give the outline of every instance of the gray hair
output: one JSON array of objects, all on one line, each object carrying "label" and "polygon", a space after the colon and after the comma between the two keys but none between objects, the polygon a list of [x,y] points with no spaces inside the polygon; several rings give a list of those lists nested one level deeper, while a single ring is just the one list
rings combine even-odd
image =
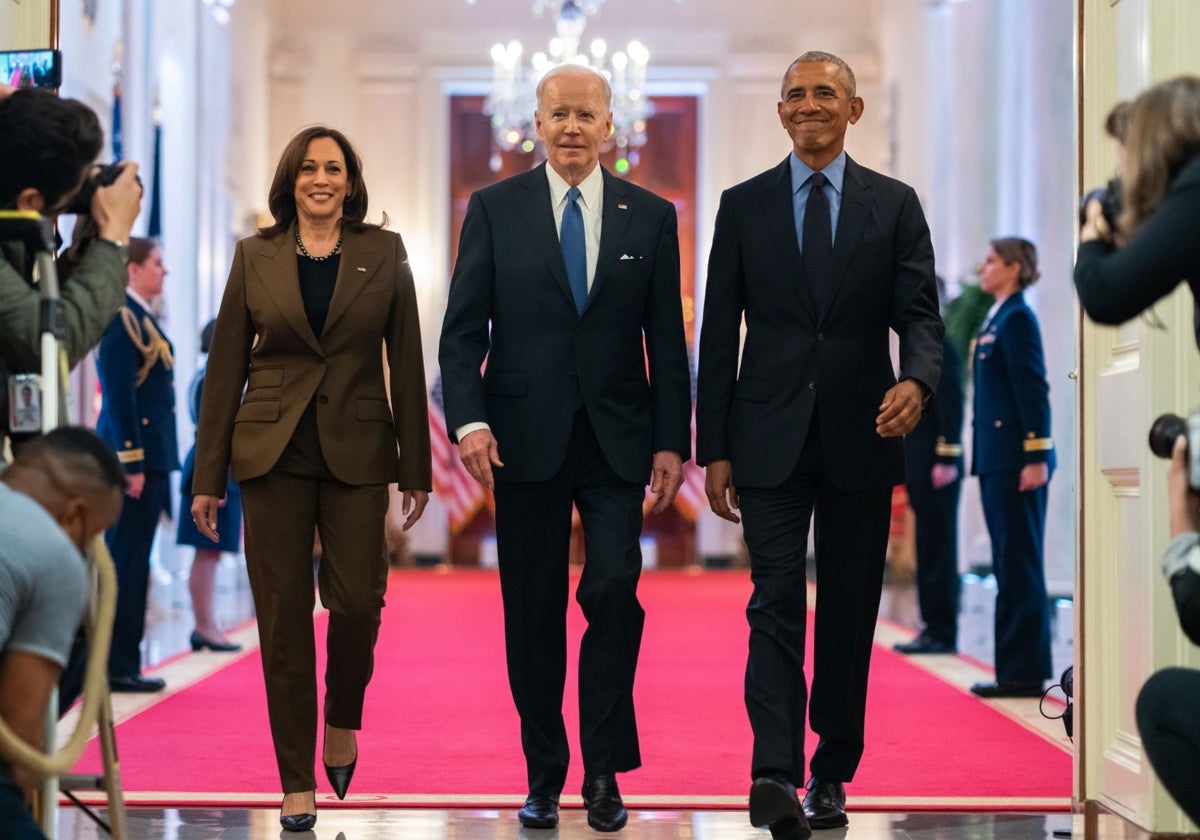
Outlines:
[{"label": "gray hair", "polygon": [[541,111],[545,84],[548,80],[561,75],[587,75],[600,82],[606,109],[611,111],[612,99],[612,92],[610,83],[604,75],[593,69],[584,65],[569,63],[554,66],[545,73],[539,81],[536,88],[537,110]]},{"label": "gray hair", "polygon": [[831,53],[820,51],[807,51],[790,64],[781,86],[781,94],[786,85],[787,74],[798,64],[811,62],[818,63],[832,63],[838,68],[837,73],[838,80],[847,93],[848,98],[854,98],[856,94],[856,80],[853,71],[845,60]]}]

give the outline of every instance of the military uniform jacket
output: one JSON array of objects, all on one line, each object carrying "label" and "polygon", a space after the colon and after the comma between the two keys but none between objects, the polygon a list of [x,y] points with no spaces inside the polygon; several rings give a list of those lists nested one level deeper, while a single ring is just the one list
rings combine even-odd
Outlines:
[{"label": "military uniform jacket", "polygon": [[97,367],[102,393],[102,404],[96,431],[115,451],[129,474],[151,471],[166,472],[179,469],[174,382],[173,346],[163,334],[154,316],[128,294],[124,306],[111,321],[98,348]]},{"label": "military uniform jacket", "polygon": [[973,474],[1021,470],[1026,464],[1046,462],[1053,472],[1055,459],[1051,430],[1049,392],[1039,327],[1034,313],[1026,304],[1022,293],[1018,292],[1005,299],[981,331],[973,350],[974,415],[973,422]]},{"label": "military uniform jacket", "polygon": [[943,338],[943,356],[942,371],[937,392],[926,407],[918,424],[904,440],[906,472],[910,482],[928,478],[934,464],[956,465],[961,478],[963,467],[963,453],[962,438],[964,411],[964,390],[960,357],[950,337],[946,334]]}]

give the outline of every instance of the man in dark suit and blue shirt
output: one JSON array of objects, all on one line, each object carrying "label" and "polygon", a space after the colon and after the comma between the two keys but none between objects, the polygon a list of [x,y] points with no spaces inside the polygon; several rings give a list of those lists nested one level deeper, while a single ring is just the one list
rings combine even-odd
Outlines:
[{"label": "man in dark suit and blue shirt", "polygon": [[[844,782],[852,780],[862,753],[867,678],[885,561],[892,487],[904,480],[902,437],[913,429],[939,379],[944,329],[938,310],[931,239],[917,196],[908,185],[861,167],[844,153],[845,132],[864,112],[851,69],[837,56],[810,51],[787,69],[777,108],[781,123],[793,141],[793,153],[779,165],[723,193],[710,256],[700,351],[697,412],[697,462],[707,466],[706,489],[713,512],[735,523],[742,514],[754,588],[747,610],[751,633],[744,694],[754,736],[750,820],[786,840],[809,837],[811,828],[846,826]],[[810,705],[804,672],[807,536],[814,511],[817,582],[814,677]],[[818,741],[802,808],[795,790],[804,781],[805,707]],[[889,329],[899,334],[900,374],[898,383],[889,350]]]},{"label": "man in dark suit and blue shirt", "polygon": [[611,132],[611,91],[605,78],[583,66],[565,65],[550,70],[539,83],[536,122],[548,163],[476,192],[468,203],[439,346],[446,418],[466,469],[495,494],[497,539],[510,685],[519,715],[530,793],[517,817],[526,828],[554,828],[569,758],[562,708],[566,663],[565,619],[572,503],[580,510],[587,556],[576,594],[588,623],[579,654],[580,738],[584,767],[583,799],[592,828],[617,831],[628,821],[614,775],[641,765],[632,694],[644,616],[635,591],[641,567],[639,544],[647,475],[658,512],[670,505],[682,481],[682,461],[690,456],[690,385],[682,316],[676,212],[669,202],[613,176],[597,164],[600,148]]},{"label": "man in dark suit and blue shirt", "polygon": [[141,676],[140,644],[144,633],[151,548],[161,514],[171,512],[169,472],[179,469],[172,345],[162,332],[152,308],[152,301],[161,295],[166,272],[160,250],[152,240],[133,238],[130,243],[126,302],[105,332],[95,359],[103,397],[96,432],[114,449],[128,476],[127,498],[118,521],[104,534],[117,571],[118,600],[109,659],[109,680],[112,691],[153,692],[166,687],[162,678]]}]

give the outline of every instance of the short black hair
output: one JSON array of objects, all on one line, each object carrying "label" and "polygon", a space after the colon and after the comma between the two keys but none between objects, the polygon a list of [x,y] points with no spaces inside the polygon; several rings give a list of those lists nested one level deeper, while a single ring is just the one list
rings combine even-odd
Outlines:
[{"label": "short black hair", "polygon": [[92,430],[81,426],[63,426],[55,429],[22,445],[17,457],[18,461],[50,454],[72,457],[98,481],[107,487],[123,489],[127,486],[125,472],[113,449]]},{"label": "short black hair", "polygon": [[54,206],[81,182],[86,168],[96,159],[102,149],[104,136],[97,115],[89,107],[74,99],[63,99],[44,89],[22,88],[0,100],[0,207],[13,208],[19,193],[28,188],[36,189],[43,197],[47,208]]}]

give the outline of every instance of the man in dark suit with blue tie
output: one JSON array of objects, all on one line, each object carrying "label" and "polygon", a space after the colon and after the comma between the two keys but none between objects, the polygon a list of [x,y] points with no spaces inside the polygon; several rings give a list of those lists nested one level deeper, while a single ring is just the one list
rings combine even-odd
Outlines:
[{"label": "man in dark suit with blue tie", "polygon": [[[810,829],[846,826],[844,782],[851,781],[861,758],[868,669],[884,569],[893,485],[904,481],[902,437],[913,429],[939,379],[944,329],[938,310],[931,240],[917,197],[908,185],[861,167],[844,153],[845,132],[864,112],[850,67],[835,55],[810,51],[787,69],[777,110],[794,150],[781,164],[723,193],[710,254],[700,351],[697,409],[697,462],[707,466],[706,489],[713,512],[736,523],[742,514],[754,588],[747,610],[750,637],[744,696],[754,736],[750,819],[785,840],[809,837]],[[806,551],[809,523],[815,512],[817,591],[811,704],[803,671],[806,629]],[[805,709],[819,739],[802,808],[795,792],[805,779]],[[889,353],[889,329],[899,334],[899,382]]]},{"label": "man in dark suit with blue tie", "polygon": [[647,477],[659,512],[671,504],[682,481],[682,461],[690,456],[690,384],[682,317],[676,213],[670,202],[612,176],[598,162],[600,148],[611,132],[611,90],[603,76],[575,64],[549,70],[538,85],[537,131],[546,148],[547,164],[475,192],[467,208],[441,336],[440,354],[447,425],[468,471],[495,494],[497,538],[510,686],[521,721],[521,738],[527,764],[529,796],[517,816],[526,828],[554,828],[570,755],[562,713],[566,662],[565,619],[573,503],[583,523],[586,559],[576,594],[588,623],[579,654],[580,739],[584,768],[583,800],[593,829],[616,832],[628,821],[614,775],[641,765],[632,691],[644,617],[635,592],[641,568],[639,543]]}]

